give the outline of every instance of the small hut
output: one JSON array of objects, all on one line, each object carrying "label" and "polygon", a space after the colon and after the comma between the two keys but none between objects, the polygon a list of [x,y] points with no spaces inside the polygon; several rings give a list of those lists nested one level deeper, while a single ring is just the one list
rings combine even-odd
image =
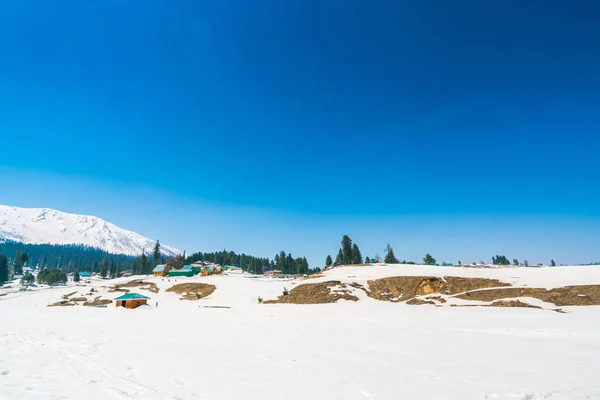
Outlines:
[{"label": "small hut", "polygon": [[166,265],[162,264],[161,265],[157,265],[153,270],[153,275],[156,276],[167,276],[168,273],[170,269],[171,268]]},{"label": "small hut", "polygon": [[116,302],[116,307],[120,306],[129,309],[134,309],[142,305],[146,305],[149,297],[144,296],[137,293],[128,293],[114,299]]}]

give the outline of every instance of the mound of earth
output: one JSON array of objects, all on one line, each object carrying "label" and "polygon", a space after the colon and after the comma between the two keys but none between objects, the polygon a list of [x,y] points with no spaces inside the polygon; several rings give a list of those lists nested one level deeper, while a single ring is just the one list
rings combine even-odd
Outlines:
[{"label": "mound of earth", "polygon": [[202,283],[181,283],[173,286],[166,290],[168,292],[173,292],[182,295],[181,300],[198,300],[208,296],[216,290],[216,286],[214,285]]},{"label": "mound of earth", "polygon": [[112,300],[102,299],[99,298],[101,297],[98,297],[91,301],[87,301],[83,303],[83,306],[88,306],[92,307],[95,306],[100,306],[107,305],[112,303]]},{"label": "mound of earth", "polygon": [[367,293],[370,297],[384,301],[400,302],[409,300],[417,296],[423,296],[435,293],[450,295],[471,291],[477,289],[511,286],[509,284],[495,279],[479,278],[441,277],[407,276],[401,276],[397,277],[391,277],[368,281],[369,289]]},{"label": "mound of earth", "polygon": [[341,299],[353,301],[358,301],[358,297],[352,295],[350,290],[343,284],[339,281],[326,281],[328,282],[303,284],[298,286],[293,289],[286,295],[281,295],[275,300],[264,301],[263,304],[317,304],[334,303]]},{"label": "mound of earth", "polygon": [[496,301],[490,304],[489,306],[494,307],[514,307],[533,308],[542,309],[542,307],[537,306],[522,302],[519,300],[509,300],[507,301],[503,300],[499,300],[501,301]]},{"label": "mound of earth", "polygon": [[146,282],[140,279],[136,279],[122,284],[115,284],[111,289],[110,287],[109,292],[120,292],[129,293],[129,288],[137,288],[149,291],[153,293],[158,293],[159,289],[154,282]]},{"label": "mound of earth", "polygon": [[531,297],[536,298],[545,302],[552,303],[558,306],[573,306],[600,305],[600,285],[583,285],[579,286],[570,286],[548,290],[541,288],[504,288],[476,291],[468,292],[455,297],[467,300],[472,300],[488,302],[502,299],[524,297]]}]

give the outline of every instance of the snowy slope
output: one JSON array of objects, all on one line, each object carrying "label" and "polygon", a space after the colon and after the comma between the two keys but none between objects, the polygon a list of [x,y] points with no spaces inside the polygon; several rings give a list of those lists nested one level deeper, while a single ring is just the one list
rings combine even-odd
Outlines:
[{"label": "snowy slope", "polygon": [[[90,284],[11,294],[0,298],[0,399],[48,400],[60,398],[68,400],[124,399],[155,400],[190,399],[217,400],[229,399],[344,400],[569,400],[600,399],[600,382],[596,366],[600,357],[600,307],[569,307],[567,313],[521,308],[498,308],[413,306],[364,298],[357,302],[313,305],[259,304],[256,297],[272,298],[297,285],[318,280],[273,279],[244,275],[177,277],[177,283],[200,282],[216,285],[214,294],[197,301],[179,300],[179,296],[165,290],[175,283],[173,278],[142,277],[158,285],[159,293],[135,289],[150,298],[150,306],[128,311],[122,308],[46,307],[72,291],[84,296],[94,286],[95,294],[111,299],[121,293],[108,293],[108,286],[135,278],[112,280],[92,280]],[[323,279],[362,280],[401,275],[438,275],[475,276],[511,279],[522,284],[558,286],[582,282],[599,283],[600,267],[473,269],[390,265],[367,267],[339,267],[326,272]],[[210,308],[204,306],[225,306],[231,308]]]},{"label": "snowy slope", "polygon": [[[99,248],[114,254],[123,254],[135,256],[140,255],[144,248],[147,254],[152,251],[154,241],[136,233],[122,229],[97,217],[67,213],[47,208],[23,208],[0,205],[0,239],[6,239],[31,244],[80,244]],[[172,247],[162,245],[162,252],[166,255],[178,255],[180,251]]]}]

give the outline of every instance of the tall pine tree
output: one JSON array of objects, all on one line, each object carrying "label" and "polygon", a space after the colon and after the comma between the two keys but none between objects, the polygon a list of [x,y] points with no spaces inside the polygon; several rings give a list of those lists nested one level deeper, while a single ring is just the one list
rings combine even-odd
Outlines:
[{"label": "tall pine tree", "polygon": [[331,255],[328,255],[325,261],[325,267],[329,267],[333,262],[333,261],[331,257]]},{"label": "tall pine tree", "polygon": [[395,264],[399,263],[399,261],[396,257],[392,248],[389,243],[387,243],[386,252],[386,257],[385,255],[384,262],[387,264]]},{"label": "tall pine tree", "polygon": [[356,243],[354,243],[352,249],[352,264],[361,264],[363,260],[362,259],[362,255]]},{"label": "tall pine tree", "polygon": [[4,284],[8,279],[9,272],[8,263],[7,257],[2,254],[0,254],[0,285]]},{"label": "tall pine tree", "polygon": [[342,263],[345,264],[352,264],[353,258],[352,240],[346,235],[344,235],[342,241],[342,246],[341,251],[342,249]]},{"label": "tall pine tree", "polygon": [[160,243],[159,240],[157,240],[154,247],[153,252],[153,267],[157,267],[155,266],[158,265],[160,257],[161,257],[160,247]]}]

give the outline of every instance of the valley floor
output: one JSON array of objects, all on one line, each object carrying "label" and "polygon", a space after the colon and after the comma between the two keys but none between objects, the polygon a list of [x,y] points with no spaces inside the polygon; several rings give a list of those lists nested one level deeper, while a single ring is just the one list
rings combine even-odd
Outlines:
[{"label": "valley floor", "polygon": [[[133,310],[113,307],[46,307],[74,290],[88,291],[90,287],[58,288],[0,296],[0,399],[314,399],[551,399],[600,399],[600,378],[597,366],[600,355],[600,306],[564,307],[566,314],[541,309],[511,308],[414,306],[380,301],[362,296],[358,302],[342,301],[320,305],[258,304],[257,297],[271,299],[302,282],[238,276],[182,277],[177,283],[193,281],[211,283],[218,288],[209,297],[195,301],[180,300],[178,295],[164,291],[176,282],[154,277],[146,278],[161,288],[158,294],[135,290],[151,297],[150,305]],[[449,274],[502,278],[524,284],[538,284],[548,288],[558,284],[600,284],[600,269],[537,269],[475,270],[421,267],[419,275]],[[344,278],[364,281],[383,274],[389,276],[415,274],[415,267],[368,267],[338,268],[313,281]],[[115,281],[92,282],[100,294]]]}]

